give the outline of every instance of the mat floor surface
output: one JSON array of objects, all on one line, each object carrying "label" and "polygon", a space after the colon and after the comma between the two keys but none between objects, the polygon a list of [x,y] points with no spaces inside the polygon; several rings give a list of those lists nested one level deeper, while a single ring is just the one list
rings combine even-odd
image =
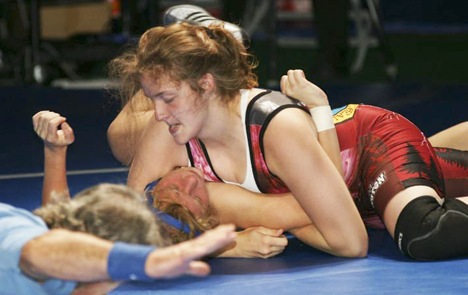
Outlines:
[{"label": "mat floor surface", "polygon": [[[384,231],[370,230],[370,254],[366,259],[343,259],[324,254],[303,245],[295,239],[291,239],[287,250],[277,257],[269,259],[213,259],[209,261],[212,267],[212,275],[206,278],[185,277],[175,280],[164,280],[151,283],[126,283],[110,294],[288,294],[466,294],[468,290],[468,260],[462,259],[439,262],[417,262],[409,260],[399,253],[389,235]],[[101,182],[125,182],[126,170],[113,158],[107,145],[105,134],[108,125],[117,112],[117,107],[104,90],[67,90],[49,87],[27,86],[25,87],[0,87],[0,201],[29,209],[39,206],[42,180],[43,151],[42,144],[32,129],[31,118],[34,113],[43,109],[53,110],[65,115],[75,131],[76,141],[69,150],[68,168],[71,173],[69,179],[72,194],[86,187]],[[403,114],[413,121],[428,135],[468,119],[468,85],[462,84],[375,83],[370,84],[323,84],[333,107],[337,107],[347,103],[366,103],[390,109]]]}]

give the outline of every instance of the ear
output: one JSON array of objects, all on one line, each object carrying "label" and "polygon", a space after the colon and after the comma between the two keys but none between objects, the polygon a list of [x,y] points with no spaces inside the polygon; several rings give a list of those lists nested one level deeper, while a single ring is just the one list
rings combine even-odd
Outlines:
[{"label": "ear", "polygon": [[200,86],[204,91],[205,93],[214,91],[215,87],[215,80],[212,74],[210,73],[207,73],[201,77],[198,82]]}]

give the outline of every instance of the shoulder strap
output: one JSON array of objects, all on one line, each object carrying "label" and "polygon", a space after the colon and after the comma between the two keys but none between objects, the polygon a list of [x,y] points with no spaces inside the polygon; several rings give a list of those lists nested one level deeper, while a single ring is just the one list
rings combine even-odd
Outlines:
[{"label": "shoulder strap", "polygon": [[275,115],[282,110],[288,108],[299,108],[309,113],[307,108],[301,101],[294,99],[276,91],[266,91],[259,94],[251,100],[247,108],[246,117],[246,123],[248,142],[250,151],[252,168],[255,180],[259,189],[263,192],[274,193],[280,193],[289,191],[282,181],[268,170],[264,156],[263,140],[263,136],[270,122]]}]

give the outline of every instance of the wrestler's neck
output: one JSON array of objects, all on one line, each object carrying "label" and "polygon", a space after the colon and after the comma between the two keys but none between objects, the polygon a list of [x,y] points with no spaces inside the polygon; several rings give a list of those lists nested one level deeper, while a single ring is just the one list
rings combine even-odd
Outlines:
[{"label": "wrestler's neck", "polygon": [[209,102],[207,116],[201,131],[197,137],[208,147],[215,148],[225,148],[233,144],[239,140],[237,134],[242,134],[242,129],[243,127],[240,106],[240,93],[239,93],[227,103],[225,98],[219,96],[213,99]]}]

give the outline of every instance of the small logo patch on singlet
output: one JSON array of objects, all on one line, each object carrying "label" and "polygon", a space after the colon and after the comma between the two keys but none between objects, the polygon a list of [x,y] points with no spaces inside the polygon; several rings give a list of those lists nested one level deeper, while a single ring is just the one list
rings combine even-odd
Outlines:
[{"label": "small logo patch on singlet", "polygon": [[333,115],[333,120],[334,124],[336,124],[344,122],[353,118],[355,114],[357,107],[358,109],[359,104],[349,104],[344,107],[337,109],[334,110]]}]

